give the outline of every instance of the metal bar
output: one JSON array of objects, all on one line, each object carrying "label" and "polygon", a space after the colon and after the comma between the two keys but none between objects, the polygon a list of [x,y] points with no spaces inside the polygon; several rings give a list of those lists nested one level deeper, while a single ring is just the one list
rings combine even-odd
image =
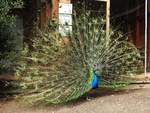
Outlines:
[{"label": "metal bar", "polygon": [[147,27],[148,19],[147,21],[148,15],[148,0],[145,0],[145,58],[144,71],[145,77],[147,77],[147,39],[148,41],[147,33],[147,29],[148,31]]}]

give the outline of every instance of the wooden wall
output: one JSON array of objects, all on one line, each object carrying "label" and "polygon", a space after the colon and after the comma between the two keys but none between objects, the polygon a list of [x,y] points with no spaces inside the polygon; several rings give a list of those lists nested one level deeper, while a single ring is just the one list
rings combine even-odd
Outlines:
[{"label": "wooden wall", "polygon": [[40,19],[40,26],[42,30],[48,23],[49,19],[56,19],[58,15],[58,6],[59,0],[52,0],[52,2],[51,2],[48,0],[43,0],[45,1],[41,3]]},{"label": "wooden wall", "polygon": [[148,60],[150,63],[150,0],[148,0]]}]

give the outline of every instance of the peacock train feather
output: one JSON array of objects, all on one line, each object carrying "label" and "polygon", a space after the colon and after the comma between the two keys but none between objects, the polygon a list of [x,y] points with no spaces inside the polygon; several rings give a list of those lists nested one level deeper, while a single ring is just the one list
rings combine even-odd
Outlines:
[{"label": "peacock train feather", "polygon": [[66,42],[66,38],[61,37],[58,31],[56,26],[49,25],[49,29],[43,32],[39,31],[37,35],[33,40],[33,49],[29,51],[28,47],[25,47],[19,60],[16,75],[23,80],[20,83],[20,87],[22,92],[21,97],[26,100],[33,103],[42,102],[42,101],[55,104],[67,102],[76,99],[80,97],[95,87],[97,83],[94,85],[94,81],[98,79],[94,77],[100,76],[100,78],[107,81],[112,80],[116,81],[127,75],[134,73],[138,70],[139,66],[139,61],[140,56],[139,52],[133,44],[129,43],[125,37],[120,32],[116,31],[110,31],[109,35],[106,36],[106,33],[104,29],[104,20],[101,18],[96,19],[91,17],[89,12],[85,14],[80,16],[73,15],[73,32],[65,32],[69,35]]}]

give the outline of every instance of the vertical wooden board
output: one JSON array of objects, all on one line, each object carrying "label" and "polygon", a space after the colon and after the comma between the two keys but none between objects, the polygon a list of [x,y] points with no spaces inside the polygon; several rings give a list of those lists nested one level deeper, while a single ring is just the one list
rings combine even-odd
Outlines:
[{"label": "vertical wooden board", "polygon": [[72,10],[73,8],[72,4],[59,3],[59,14],[72,14]]},{"label": "vertical wooden board", "polygon": [[46,6],[44,4],[41,8],[41,10],[40,17],[41,15],[40,20],[40,26],[42,30],[45,26],[46,24]]},{"label": "vertical wooden board", "polygon": [[109,35],[110,25],[110,0],[107,0],[106,3],[106,35],[108,36]]},{"label": "vertical wooden board", "polygon": [[59,14],[59,24],[64,25],[68,24],[66,25],[72,25],[72,15],[64,14]]},{"label": "vertical wooden board", "polygon": [[136,29],[135,27],[136,32],[135,35],[136,33],[135,39],[135,43],[136,47],[140,49],[142,47],[142,43],[143,39],[142,38],[142,33],[141,35],[142,31],[141,33],[142,29],[142,27],[141,23],[142,25],[141,20],[141,13],[140,15],[141,12],[139,8],[136,12]]},{"label": "vertical wooden board", "polygon": [[67,34],[72,32],[72,4],[59,3],[59,31],[62,36],[67,36],[69,35]]}]

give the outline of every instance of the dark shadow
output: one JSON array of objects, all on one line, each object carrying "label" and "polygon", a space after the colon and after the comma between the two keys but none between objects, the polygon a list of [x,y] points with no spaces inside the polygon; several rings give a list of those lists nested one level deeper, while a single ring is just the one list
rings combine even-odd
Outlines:
[{"label": "dark shadow", "polygon": [[121,95],[126,94],[133,93],[139,90],[141,90],[141,88],[139,87],[132,89],[123,89],[125,88],[121,89],[115,89],[103,87],[96,89],[90,91],[90,92],[76,100],[69,102],[66,104],[64,105],[69,106],[76,105],[80,105],[91,100],[99,98],[106,96],[115,95]]},{"label": "dark shadow", "polygon": [[[55,105],[51,104],[51,105],[49,104],[45,105],[47,104],[43,105],[42,104],[39,106],[43,106],[45,108],[51,109],[55,111],[61,109],[63,107],[68,107],[68,108],[81,105],[87,102],[89,102],[96,99],[101,98],[105,96],[118,95],[122,95],[136,92],[137,91],[141,90],[141,88],[139,87],[135,87],[137,88],[129,89],[120,89],[104,88],[100,88],[92,90],[88,93],[76,100],[74,100],[70,102],[63,104]],[[37,106],[32,106],[32,108],[34,108],[40,105],[35,105]]]},{"label": "dark shadow", "polygon": [[[89,102],[96,99],[101,98],[105,96],[116,95],[122,95],[137,92],[135,91],[141,90],[141,88],[137,86],[137,87],[131,89],[129,88],[115,89],[103,87],[104,88],[99,88],[92,90],[88,93],[76,100],[74,100],[70,102],[57,105],[51,104],[49,104],[41,103],[33,106],[29,105],[26,106],[25,104],[25,107],[27,107],[29,109],[35,109],[37,108],[42,109],[46,109],[55,111],[61,109],[63,107],[69,107],[69,108],[74,106],[78,106],[83,104],[87,102]],[[15,100],[10,97],[12,96],[9,96],[9,99],[6,95],[5,98],[2,98],[1,97],[0,102],[4,102],[5,101],[6,103],[12,101],[13,101]],[[18,103],[17,100],[16,103]],[[24,105],[22,103],[23,107]],[[88,98],[90,99],[87,99]]]}]

